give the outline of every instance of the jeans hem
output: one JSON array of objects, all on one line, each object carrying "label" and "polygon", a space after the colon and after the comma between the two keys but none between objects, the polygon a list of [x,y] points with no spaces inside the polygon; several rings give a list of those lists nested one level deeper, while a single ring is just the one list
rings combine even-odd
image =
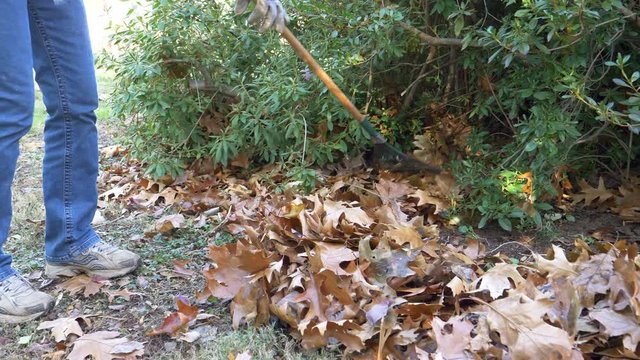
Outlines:
[{"label": "jeans hem", "polygon": [[18,273],[12,268],[8,269],[10,270],[0,272],[0,281],[1,281],[5,280],[14,275]]},{"label": "jeans hem", "polygon": [[68,261],[76,257],[97,243],[101,240],[99,236],[95,233],[84,241],[78,243],[78,245],[74,244],[75,245],[70,246],[70,251],[68,255],[63,256],[59,257],[45,256],[46,261],[49,262],[59,263]]}]

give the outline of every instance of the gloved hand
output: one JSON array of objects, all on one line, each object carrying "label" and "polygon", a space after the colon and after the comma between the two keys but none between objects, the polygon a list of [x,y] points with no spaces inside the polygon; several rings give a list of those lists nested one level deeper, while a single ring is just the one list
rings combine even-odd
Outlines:
[{"label": "gloved hand", "polygon": [[[280,0],[255,0],[256,5],[253,11],[247,21],[250,25],[259,25],[259,31],[264,32],[273,27],[279,32],[283,31],[289,19],[287,14],[282,5]],[[235,8],[236,14],[241,14],[245,13],[251,0],[236,0]]]}]

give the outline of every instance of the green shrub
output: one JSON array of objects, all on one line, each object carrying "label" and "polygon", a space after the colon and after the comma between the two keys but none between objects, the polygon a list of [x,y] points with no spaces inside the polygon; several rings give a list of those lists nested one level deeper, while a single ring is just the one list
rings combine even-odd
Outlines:
[{"label": "green shrub", "polygon": [[[595,1],[507,0],[503,1],[457,0],[399,0],[383,8],[376,1],[283,1],[293,17],[290,27],[338,83],[384,135],[401,148],[410,149],[415,136],[438,127],[441,111],[474,129],[465,150],[447,154],[450,167],[466,195],[464,201],[456,204],[455,212],[476,215],[479,226],[496,219],[504,229],[542,223],[541,212],[551,208],[557,178],[601,169],[626,176],[640,148],[634,137],[640,130],[640,67],[638,23],[633,18],[633,2],[615,0]],[[122,52],[116,56],[105,56],[100,63],[118,74],[113,109],[120,118],[130,119],[131,154],[147,163],[153,176],[175,175],[194,159],[207,158],[227,166],[240,154],[255,163],[286,162],[290,176],[311,190],[318,176],[304,167],[335,162],[349,152],[362,150],[369,138],[275,32],[260,35],[245,26],[243,17],[232,16],[231,1],[192,0],[188,1],[154,0],[145,15],[135,16],[113,37]],[[189,88],[189,80],[208,80],[208,91]],[[452,132],[439,137],[445,142],[461,142]],[[522,179],[531,174],[531,184]]]},{"label": "green shrub", "polygon": [[[204,0],[180,1],[151,1],[149,13],[133,17],[114,35],[114,42],[122,51],[118,56],[106,55],[101,59],[101,65],[116,72],[118,83],[114,98],[114,111],[121,118],[131,119],[130,133],[132,154],[149,165],[149,172],[155,176],[176,175],[190,160],[209,157],[216,163],[227,165],[240,153],[257,163],[294,161],[298,164],[312,164],[323,165],[337,160],[346,152],[360,150],[369,138],[337,102],[333,101],[322,83],[311,74],[306,66],[275,32],[260,35],[245,26],[243,18],[233,16],[228,2]],[[296,6],[298,12],[317,15],[295,17],[290,26],[342,88],[351,89],[356,101],[376,99],[383,92],[370,86],[367,74],[384,68],[392,61],[402,57],[405,49],[387,35],[394,32],[394,22],[402,17],[396,10],[378,9],[376,4],[367,2],[360,3],[306,2]],[[210,80],[207,86],[215,90],[205,92],[190,88],[188,80]],[[223,113],[216,123],[203,124],[201,116],[211,120],[210,114]]]}]

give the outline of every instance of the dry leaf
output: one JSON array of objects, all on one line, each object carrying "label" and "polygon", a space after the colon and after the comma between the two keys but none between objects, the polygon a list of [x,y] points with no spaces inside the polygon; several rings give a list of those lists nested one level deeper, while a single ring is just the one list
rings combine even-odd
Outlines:
[{"label": "dry leaf", "polygon": [[100,292],[104,287],[108,287],[111,283],[106,280],[100,280],[96,278],[92,278],[86,275],[82,274],[71,278],[58,286],[59,289],[65,290],[69,292],[72,296],[82,291],[84,297],[87,298]]},{"label": "dry leaf", "polygon": [[196,330],[192,330],[185,333],[178,339],[189,343],[193,343],[197,341],[201,338],[202,334]]},{"label": "dry leaf", "polygon": [[577,275],[576,269],[576,265],[569,262],[566,257],[563,249],[562,249],[556,245],[552,245],[553,256],[553,260],[549,260],[537,254],[533,254],[535,259],[537,267],[541,270],[547,273],[550,278],[558,278],[564,276],[573,277]]},{"label": "dry leaf", "polygon": [[435,209],[434,214],[438,214],[449,208],[450,204],[448,200],[436,194],[433,194],[429,191],[422,190],[418,190],[411,196],[418,199],[418,203],[417,206],[434,205]]},{"label": "dry leaf", "polygon": [[126,149],[119,145],[114,145],[110,146],[107,146],[100,149],[100,154],[103,156],[107,158],[112,158],[126,152]]},{"label": "dry leaf", "polygon": [[467,321],[462,316],[450,318],[446,323],[436,316],[432,323],[434,336],[438,347],[437,354],[441,356],[445,359],[467,359],[466,350],[471,346],[471,333],[474,328],[473,324]]},{"label": "dry leaf", "polygon": [[[230,303],[234,327],[247,323],[264,324],[272,314],[288,325],[304,347],[342,346],[346,357],[357,359],[413,359],[480,358],[505,359],[605,357],[637,358],[631,350],[638,337],[631,321],[640,317],[640,259],[635,246],[622,242],[592,246],[579,242],[570,254],[556,245],[547,257],[536,255],[536,264],[527,263],[524,257],[517,268],[503,255],[486,256],[481,242],[472,239],[459,246],[461,238],[454,234],[446,243],[439,241],[438,225],[443,220],[433,214],[443,212],[452,200],[464,201],[452,173],[412,177],[334,167],[335,177],[323,172],[323,182],[313,195],[303,197],[286,185],[283,193],[274,192],[273,183],[283,179],[277,166],[258,170],[248,179],[236,178],[206,159],[195,164],[179,178],[156,182],[144,180],[143,170],[136,166],[123,165],[101,177],[101,188],[112,189],[100,199],[121,201],[128,209],[157,211],[156,217],[172,203],[185,218],[164,218],[159,230],[170,231],[178,226],[202,226],[217,219],[239,242],[209,248],[209,263],[204,271],[206,286],[197,299],[204,302],[215,296]],[[613,189],[605,189],[602,179],[596,189],[585,185],[573,199],[591,205],[605,203],[627,220],[636,218],[640,181],[624,185],[613,200]],[[448,126],[436,126],[426,132],[423,153],[444,160],[452,153],[465,150],[466,124],[458,129],[453,117],[442,116]],[[180,306],[155,332],[172,335],[186,342],[195,341],[201,333],[188,327],[203,317],[194,306],[186,310]],[[169,274],[191,279],[195,268],[184,261],[175,263]],[[534,176],[526,172],[520,179],[526,180],[524,191],[528,196]],[[536,210],[525,200],[520,206],[530,214]],[[246,166],[246,157],[239,157],[237,165]],[[98,288],[113,298],[116,292]],[[124,289],[118,295],[131,296]],[[76,286],[78,293],[87,287]]]},{"label": "dry leaf", "polygon": [[616,198],[616,207],[611,209],[618,213],[624,220],[629,221],[636,222],[640,222],[640,187],[636,186],[631,188],[624,186],[619,187],[619,191],[622,196]]},{"label": "dry leaf", "polygon": [[596,320],[604,326],[606,334],[610,336],[624,336],[623,341],[625,348],[633,352],[635,351],[640,341],[640,324],[633,314],[625,314],[617,312],[611,309],[601,309],[591,311],[589,315],[592,319]]},{"label": "dry leaf", "polygon": [[420,249],[424,244],[421,236],[418,231],[411,227],[402,226],[388,231],[386,231],[384,235],[395,242],[400,245],[407,243],[409,243],[411,249]]},{"label": "dry leaf", "polygon": [[[107,360],[118,359],[135,359],[144,355],[144,348],[143,344],[136,342],[130,342],[125,338],[119,338],[119,333],[114,331],[100,331],[93,333],[84,335],[77,339],[73,344],[73,348],[68,357],[69,360],[85,360],[89,355],[95,359]],[[117,351],[126,350],[132,350],[128,352],[114,352],[114,348]],[[128,344],[120,350],[117,346]]]},{"label": "dry leaf", "polygon": [[165,318],[162,325],[148,332],[148,336],[156,336],[166,334],[174,337],[186,330],[192,321],[196,320],[198,312],[198,306],[191,306],[187,300],[181,296],[177,296],[176,301],[178,311],[171,314]]},{"label": "dry leaf", "polygon": [[180,214],[176,214],[172,215],[168,215],[161,218],[157,221],[155,227],[156,231],[162,233],[166,233],[172,230],[180,228],[184,225],[185,219],[184,215]]},{"label": "dry leaf", "polygon": [[175,260],[173,261],[174,265],[174,273],[179,277],[181,277],[187,279],[192,278],[194,275],[194,271],[186,269],[187,264],[191,261],[189,260]]},{"label": "dry leaf", "polygon": [[581,193],[573,195],[573,204],[577,204],[583,201],[586,206],[590,206],[592,202],[597,200],[598,203],[604,203],[605,201],[614,197],[613,193],[605,187],[603,178],[600,176],[598,188],[591,187],[586,181],[582,180],[579,182],[581,190]]},{"label": "dry leaf", "polygon": [[542,318],[551,309],[551,302],[545,299],[533,300],[521,295],[514,295],[492,302],[489,306],[489,312],[487,316],[489,327],[500,334],[501,342],[509,348],[513,360],[529,360],[532,354],[536,354],[541,358],[549,359],[553,358],[564,359],[571,359],[573,342],[566,331],[548,324]]},{"label": "dry leaf", "polygon": [[75,335],[80,336],[84,335],[80,322],[83,322],[90,326],[90,323],[88,319],[83,317],[74,317],[72,318],[59,318],[55,320],[51,321],[45,321],[39,324],[36,330],[50,329],[51,333],[54,338],[55,342],[62,342],[66,341],[68,336],[72,334]]},{"label": "dry leaf", "polygon": [[[494,299],[501,297],[504,291],[515,287],[526,281],[519,273],[517,270],[517,266],[510,264],[500,263],[497,264],[475,281],[475,285],[480,284],[477,288],[480,290],[489,290],[490,296]],[[513,281],[513,287],[509,280]]]},{"label": "dry leaf", "polygon": [[350,222],[364,227],[368,227],[373,223],[373,219],[367,215],[367,213],[358,207],[347,207],[345,202],[336,202],[329,200],[325,200],[324,205],[324,209],[326,212],[325,223],[335,228],[339,223],[340,218],[344,216],[345,219]]},{"label": "dry leaf", "polygon": [[357,259],[355,252],[342,245],[329,243],[317,242],[315,250],[319,253],[323,268],[331,271],[338,275],[348,275],[349,273],[344,270],[340,265],[344,263],[353,261]]}]

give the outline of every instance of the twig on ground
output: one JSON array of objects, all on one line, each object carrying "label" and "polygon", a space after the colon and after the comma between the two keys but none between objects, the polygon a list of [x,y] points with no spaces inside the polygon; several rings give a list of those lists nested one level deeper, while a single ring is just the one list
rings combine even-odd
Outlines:
[{"label": "twig on ground", "polygon": [[529,247],[517,241],[508,241],[510,242],[503,243],[491,250],[486,253],[487,255],[495,252],[501,248],[508,245],[517,245],[521,246],[525,248],[532,254],[535,252]]},{"label": "twig on ground", "polygon": [[230,206],[225,217],[211,232],[213,234],[217,233],[219,229],[227,223],[230,217],[232,206]]}]

